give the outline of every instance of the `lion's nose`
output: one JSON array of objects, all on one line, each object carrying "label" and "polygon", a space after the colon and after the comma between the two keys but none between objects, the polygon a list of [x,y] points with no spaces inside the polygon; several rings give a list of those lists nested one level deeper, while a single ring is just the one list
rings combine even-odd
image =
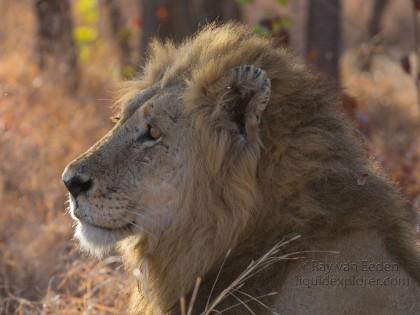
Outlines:
[{"label": "lion's nose", "polygon": [[71,195],[75,198],[82,193],[86,193],[92,187],[93,183],[91,179],[87,179],[85,180],[78,176],[74,176],[67,180],[63,180],[65,185],[69,191]]}]

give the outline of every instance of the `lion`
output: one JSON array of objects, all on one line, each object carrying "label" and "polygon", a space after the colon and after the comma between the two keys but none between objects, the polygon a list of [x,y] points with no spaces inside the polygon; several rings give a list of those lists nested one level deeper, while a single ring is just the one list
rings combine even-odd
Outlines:
[{"label": "lion", "polygon": [[[97,143],[65,168],[62,178],[70,193],[71,215],[76,222],[75,235],[83,249],[100,257],[117,247],[127,268],[137,276],[129,309],[132,314],[180,314],[180,300],[191,307],[192,314],[420,314],[420,260],[415,241],[415,213],[374,162],[363,151],[353,129],[340,112],[340,99],[330,86],[300,63],[287,50],[273,48],[268,39],[257,37],[247,27],[235,24],[206,26],[193,37],[178,46],[169,41],[151,43],[148,61],[139,77],[125,83],[118,101],[114,127]],[[257,263],[261,264],[256,272],[242,273]],[[266,255],[275,247],[274,255]]]}]

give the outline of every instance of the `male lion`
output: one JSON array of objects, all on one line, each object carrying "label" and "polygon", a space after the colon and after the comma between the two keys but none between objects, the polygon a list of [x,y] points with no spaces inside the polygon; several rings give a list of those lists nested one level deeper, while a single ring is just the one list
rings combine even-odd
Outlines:
[{"label": "male lion", "polygon": [[[178,47],[169,42],[163,44],[156,41],[151,44],[150,56],[141,78],[128,83],[120,100],[118,120],[112,130],[88,151],[69,164],[64,171],[63,180],[70,192],[71,214],[77,223],[75,235],[84,249],[101,256],[117,244],[127,265],[138,277],[131,303],[131,312],[135,314],[178,314],[180,297],[184,296],[191,302],[197,277],[203,280],[193,305],[194,314],[210,313],[239,314],[420,314],[420,259],[416,250],[414,228],[415,214],[387,180],[362,153],[352,137],[352,131],[337,110],[338,102],[321,81],[284,50],[272,48],[268,40],[256,37],[246,27],[229,24],[219,27],[209,26]],[[266,253],[286,236],[301,235],[281,249],[281,253],[265,257],[259,266],[259,272],[242,277],[239,285],[230,285],[250,264]],[[279,261],[278,255],[297,251],[302,252],[289,257],[294,259]]]}]

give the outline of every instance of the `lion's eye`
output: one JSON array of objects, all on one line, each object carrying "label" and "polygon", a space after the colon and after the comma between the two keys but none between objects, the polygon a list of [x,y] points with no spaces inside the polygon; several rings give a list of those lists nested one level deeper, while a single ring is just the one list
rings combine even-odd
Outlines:
[{"label": "lion's eye", "polygon": [[146,131],[137,138],[136,141],[141,143],[151,141],[155,141],[159,140],[162,134],[160,130],[157,128],[150,125],[147,125],[147,127]]},{"label": "lion's eye", "polygon": [[161,136],[161,131],[157,128],[150,125],[148,125],[148,137],[153,140],[158,140]]}]

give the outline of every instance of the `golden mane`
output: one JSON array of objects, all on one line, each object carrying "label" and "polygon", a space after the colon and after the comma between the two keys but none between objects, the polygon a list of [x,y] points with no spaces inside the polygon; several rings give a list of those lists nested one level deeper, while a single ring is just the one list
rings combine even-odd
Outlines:
[{"label": "golden mane", "polygon": [[[414,231],[412,224],[414,213],[373,164],[364,157],[353,138],[351,129],[337,109],[339,101],[335,94],[316,76],[301,65],[284,49],[274,49],[269,40],[256,37],[247,27],[231,24],[222,26],[210,25],[182,44],[152,42],[148,61],[140,78],[127,83],[119,103],[124,104],[142,89],[158,84],[163,88],[176,83],[183,85],[184,114],[191,119],[192,132],[186,135],[191,143],[179,215],[185,226],[170,229],[158,244],[133,238],[122,242],[120,247],[131,267],[141,269],[141,281],[148,286],[133,296],[133,311],[143,314],[153,314],[155,309],[169,310],[177,304],[179,297],[190,292],[197,277],[213,272],[230,248],[239,253],[246,249],[258,255],[288,234],[297,233],[303,236],[296,249],[312,249],[312,245],[341,236],[352,231],[372,229],[380,232],[388,249],[416,279],[420,280],[420,274],[416,265],[419,261],[413,250]],[[227,73],[234,67],[242,65],[253,65],[264,70],[271,81],[271,98],[262,118],[259,143],[251,146],[232,139],[226,129],[226,123],[217,108],[224,100]],[[248,265],[249,261],[242,261],[238,255],[238,268]],[[360,178],[368,178],[365,184]]]}]

